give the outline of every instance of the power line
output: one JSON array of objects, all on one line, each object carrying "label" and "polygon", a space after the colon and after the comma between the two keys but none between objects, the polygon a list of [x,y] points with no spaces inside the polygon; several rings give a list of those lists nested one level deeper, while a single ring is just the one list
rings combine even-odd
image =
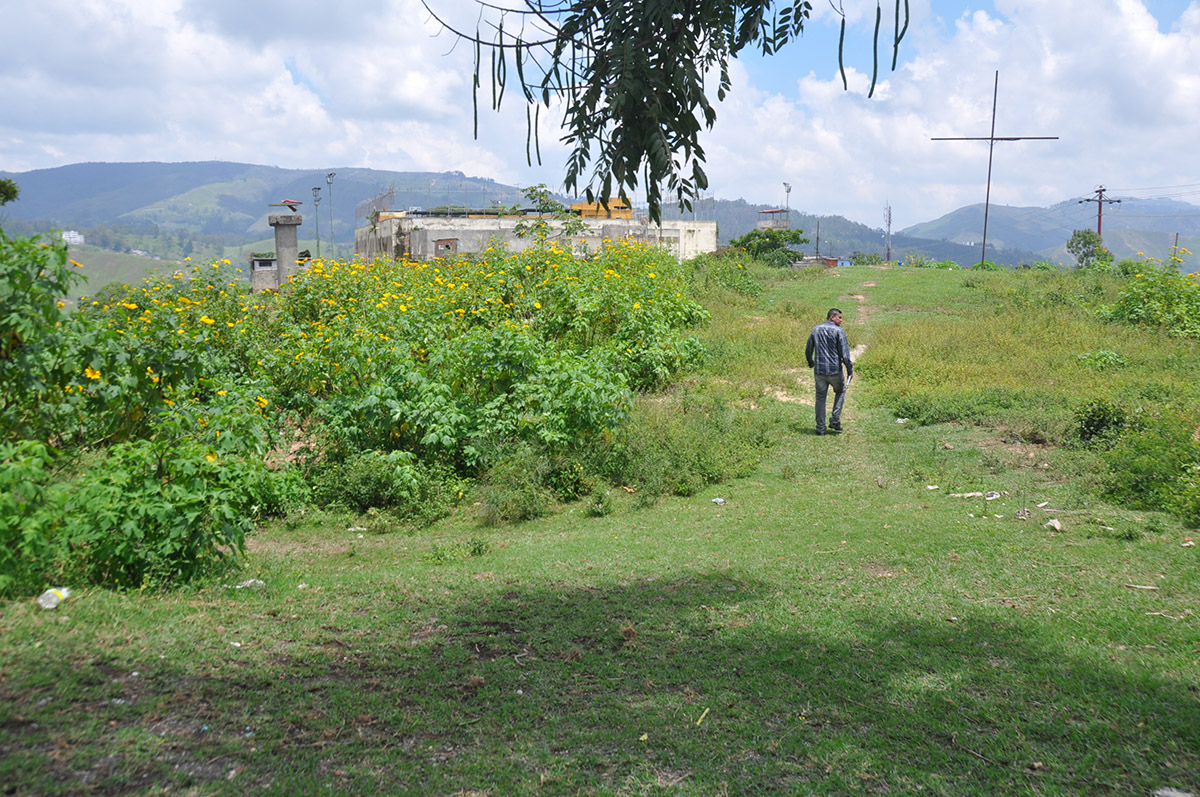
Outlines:
[{"label": "power line", "polygon": [[1163,186],[1139,188],[1123,188],[1113,189],[1114,191],[1129,192],[1155,190],[1166,190],[1178,188],[1200,187],[1200,183],[1194,184],[1186,184],[1167,186]]}]

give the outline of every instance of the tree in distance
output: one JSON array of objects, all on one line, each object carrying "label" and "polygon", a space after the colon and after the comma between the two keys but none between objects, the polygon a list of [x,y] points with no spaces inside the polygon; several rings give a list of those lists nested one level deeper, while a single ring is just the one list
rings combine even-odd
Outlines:
[{"label": "tree in distance", "polygon": [[1106,268],[1112,263],[1112,254],[1104,248],[1102,238],[1097,232],[1088,229],[1074,231],[1066,246],[1068,252],[1076,261],[1078,268]]},{"label": "tree in distance", "polygon": [[0,179],[0,207],[17,199],[19,194],[19,188],[15,181],[8,179]]},{"label": "tree in distance", "polygon": [[[477,0],[480,21],[473,32],[456,29],[431,8],[438,0],[421,0],[431,15],[448,31],[474,48],[475,72],[472,88],[476,138],[478,134],[478,94],[483,70],[490,71],[493,110],[501,105],[512,65],[527,106],[526,160],[542,162],[536,132],[541,108],[565,107],[563,141],[571,147],[564,179],[565,190],[577,194],[582,181],[588,201],[608,200],[615,190],[622,199],[641,182],[645,187],[651,220],[661,220],[662,184],[673,190],[684,209],[709,185],[703,166],[706,156],[699,140],[702,124],[711,130],[717,115],[705,87],[706,76],[714,71],[719,75],[716,97],[722,101],[732,87],[727,64],[750,45],[769,56],[800,35],[813,7],[808,0],[511,0]],[[898,47],[908,27],[909,0],[895,0],[892,70],[897,66]],[[870,97],[877,82],[882,8],[877,0]],[[839,0],[833,8],[842,18],[838,60],[845,89],[844,46],[846,19]]]},{"label": "tree in distance", "polygon": [[788,266],[797,253],[789,248],[793,245],[799,245],[810,242],[808,238],[804,237],[802,229],[754,229],[744,235],[730,240],[730,246],[742,248],[750,256],[775,266],[782,267]]}]

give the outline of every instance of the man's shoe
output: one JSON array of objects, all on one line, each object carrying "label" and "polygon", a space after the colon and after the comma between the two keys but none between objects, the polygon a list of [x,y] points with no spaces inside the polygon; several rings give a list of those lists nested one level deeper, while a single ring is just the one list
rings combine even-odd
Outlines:
[{"label": "man's shoe", "polygon": [[829,429],[839,432],[843,431],[842,425],[839,423],[832,423],[829,425]]},{"label": "man's shoe", "polygon": [[826,435],[826,431],[822,429],[817,429],[816,432],[815,432],[817,436],[822,436]]}]

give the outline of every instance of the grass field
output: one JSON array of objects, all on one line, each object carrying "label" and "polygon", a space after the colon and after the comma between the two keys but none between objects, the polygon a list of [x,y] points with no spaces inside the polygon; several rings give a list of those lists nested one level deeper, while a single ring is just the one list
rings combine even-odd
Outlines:
[{"label": "grass field", "polygon": [[[641,396],[635,422],[650,423],[684,396],[704,396],[763,420],[772,447],[751,475],[688,496],[652,499],[611,485],[607,515],[580,501],[535,521],[493,529],[480,524],[470,496],[452,517],[422,531],[397,531],[379,518],[314,509],[258,532],[244,569],[217,583],[163,595],[85,591],[51,612],[28,600],[0,604],[0,782],[14,794],[146,793],[653,794],[1148,794],[1165,787],[1200,793],[1200,638],[1195,607],[1200,581],[1195,535],[1170,515],[1104,502],[1102,452],[1067,444],[1075,407],[1095,397],[1164,404],[1199,421],[1196,344],[1097,321],[1086,307],[1113,294],[1114,283],[1080,274],[951,272],[857,267],[822,273],[772,273],[758,298],[710,291],[709,366],[664,394]],[[861,348],[841,435],[815,437],[803,345],[809,330],[834,304],[844,310],[851,344]],[[1099,348],[1120,353],[1127,367],[1098,374],[1079,358]]]},{"label": "grass field", "polygon": [[158,260],[148,257],[120,253],[85,244],[69,246],[70,257],[84,266],[82,273],[86,280],[75,287],[71,298],[76,300],[81,296],[94,296],[102,288],[110,283],[139,285],[144,277],[154,272],[168,273],[180,267],[177,262]]}]

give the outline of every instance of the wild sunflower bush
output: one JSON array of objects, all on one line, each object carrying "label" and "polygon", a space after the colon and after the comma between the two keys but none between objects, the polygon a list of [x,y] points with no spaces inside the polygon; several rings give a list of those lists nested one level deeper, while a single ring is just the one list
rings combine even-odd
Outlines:
[{"label": "wild sunflower bush", "polygon": [[[71,572],[97,583],[129,587],[183,582],[235,560],[255,518],[308,500],[296,477],[302,475],[324,503],[387,508],[427,522],[438,515],[415,508],[433,496],[462,495],[459,478],[484,474],[516,449],[529,450],[548,461],[603,440],[627,421],[634,391],[651,390],[704,360],[704,347],[686,331],[708,316],[690,297],[685,273],[669,253],[641,244],[612,243],[588,259],[543,240],[518,254],[496,247],[477,257],[430,261],[313,261],[281,291],[252,294],[229,260],[185,269],[88,300],[69,314],[54,303],[70,273],[63,248],[17,242],[17,264],[0,276],[2,300],[24,302],[23,326],[3,329],[6,359],[0,384],[6,443],[19,447],[20,456],[6,458],[0,478],[15,480],[44,459],[63,463],[19,502],[0,504],[6,543],[36,515],[46,531],[20,542],[37,563],[1,590],[34,589],[55,574]],[[87,524],[70,519],[83,502],[90,506]],[[453,489],[439,490],[438,479],[454,481]]]},{"label": "wild sunflower bush", "polygon": [[1155,262],[1145,262],[1143,271],[1135,273],[1122,290],[1115,303],[1104,308],[1107,317],[1137,325],[1164,329],[1172,335],[1200,340],[1200,285],[1195,274],[1183,274],[1171,267],[1164,268]]}]

